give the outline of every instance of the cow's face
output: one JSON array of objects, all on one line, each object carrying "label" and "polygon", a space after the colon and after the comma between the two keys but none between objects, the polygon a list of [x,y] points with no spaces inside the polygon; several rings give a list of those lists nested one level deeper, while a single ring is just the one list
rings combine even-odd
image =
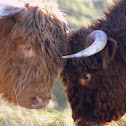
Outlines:
[{"label": "cow's face", "polygon": [[[49,103],[49,99],[51,98],[51,94],[52,84],[57,73],[57,70],[52,73],[50,73],[51,71],[48,70],[51,69],[47,66],[45,58],[39,54],[40,49],[39,47],[31,43],[32,39],[30,42],[26,42],[22,39],[24,38],[15,39],[11,39],[12,34],[11,36],[7,35],[8,38],[0,42],[1,47],[0,54],[1,59],[0,60],[0,74],[1,72],[0,81],[1,88],[0,91],[5,99],[6,98],[9,102],[13,102],[22,106],[29,108],[39,108],[43,107]],[[52,67],[54,66],[55,69],[55,65],[53,63]]]},{"label": "cow's face", "polygon": [[[67,59],[67,64],[64,68],[61,74],[61,78],[64,85],[66,87],[66,91],[69,102],[71,106],[73,115],[72,115],[76,125],[83,126],[97,125],[101,125],[105,123],[103,118],[97,118],[98,116],[102,117],[97,109],[100,109],[101,105],[104,100],[107,96],[107,94],[105,94],[101,91],[104,89],[107,90],[107,86],[106,89],[105,89],[103,83],[107,82],[106,77],[104,77],[104,70],[107,70],[108,65],[113,58],[116,48],[116,43],[113,39],[107,38],[107,43],[104,49],[98,53],[92,56],[88,57],[84,56],[83,58],[79,58],[81,54],[76,54],[65,56],[63,57],[66,58],[70,58],[72,59]],[[82,28],[82,29],[77,30],[72,32],[71,33],[69,37],[70,46],[71,46],[72,53],[75,53],[85,48],[90,47],[89,45],[94,42],[94,38],[90,37],[92,30]],[[98,37],[97,40],[101,40]],[[94,49],[90,50],[91,51]]]},{"label": "cow's face", "polygon": [[[51,98],[52,85],[58,73],[58,68],[64,65],[65,61],[61,59],[61,56],[68,52],[68,47],[67,49],[68,44],[66,38],[66,25],[63,20],[59,20],[59,16],[53,13],[53,7],[46,6],[41,9],[38,6],[34,7],[29,5],[21,7],[15,7],[8,5],[2,3],[1,5],[5,11],[1,10],[0,21],[0,74],[1,72],[0,81],[0,92],[4,98],[10,102],[20,105],[27,108],[41,108],[45,106],[49,103],[49,99]],[[17,4],[20,5],[22,4]]]}]

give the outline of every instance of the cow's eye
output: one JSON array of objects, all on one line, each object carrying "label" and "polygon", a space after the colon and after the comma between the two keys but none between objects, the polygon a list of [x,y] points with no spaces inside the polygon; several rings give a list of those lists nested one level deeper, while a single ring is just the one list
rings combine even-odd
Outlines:
[{"label": "cow's eye", "polygon": [[82,76],[84,77],[83,78],[86,80],[89,78],[90,78],[90,74],[86,74]]},{"label": "cow's eye", "polygon": [[31,47],[26,45],[25,44],[24,48],[26,51],[30,51]]},{"label": "cow's eye", "polygon": [[35,56],[35,52],[32,45],[28,44],[29,45],[24,44],[26,45],[19,45],[19,47],[21,51],[24,55],[26,57],[31,57]]},{"label": "cow's eye", "polygon": [[83,74],[79,80],[79,83],[84,86],[85,86],[90,82],[91,78],[91,73],[83,73]]}]

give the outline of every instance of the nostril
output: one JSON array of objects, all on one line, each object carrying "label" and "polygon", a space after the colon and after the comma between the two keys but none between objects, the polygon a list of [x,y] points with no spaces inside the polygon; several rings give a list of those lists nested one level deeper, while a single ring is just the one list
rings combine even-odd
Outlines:
[{"label": "nostril", "polygon": [[81,126],[80,119],[76,121],[75,122],[75,126]]},{"label": "nostril", "polygon": [[33,105],[37,105],[38,103],[37,99],[35,98],[33,98],[32,103]]},{"label": "nostril", "polygon": [[36,96],[36,97],[32,99],[32,108],[41,108],[46,106],[47,104],[48,106],[49,100],[43,101],[45,100],[43,100],[38,96]]}]

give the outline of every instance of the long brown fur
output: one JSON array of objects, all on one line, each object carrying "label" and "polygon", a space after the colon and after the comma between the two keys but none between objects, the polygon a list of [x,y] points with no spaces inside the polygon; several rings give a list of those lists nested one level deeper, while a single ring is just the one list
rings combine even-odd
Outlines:
[{"label": "long brown fur", "polygon": [[[85,43],[88,35],[94,30],[102,30],[106,33],[108,37],[108,41],[106,47],[100,52],[92,56],[86,58],[72,59],[67,59],[67,64],[64,68],[61,74],[61,78],[63,83],[66,88],[66,93],[72,109],[74,122],[78,120],[79,126],[87,126],[98,125],[103,126],[106,122],[110,122],[113,120],[119,120],[126,112],[126,1],[122,0],[116,5],[110,8],[108,12],[105,12],[105,18],[97,20],[90,26],[86,28],[85,27],[72,31],[68,37],[71,49],[71,53],[77,52],[87,47]],[[82,78],[84,73],[89,73],[92,75],[91,80],[87,85],[81,85],[79,80]]]},{"label": "long brown fur", "polygon": [[[16,104],[20,105],[24,107],[31,108],[32,101],[37,95],[44,100],[52,98],[51,97],[52,85],[58,73],[58,69],[62,68],[65,64],[65,61],[60,57],[63,55],[68,54],[69,50],[69,45],[66,39],[67,23],[63,17],[63,13],[58,10],[55,6],[47,4],[47,5],[42,4],[38,3],[38,5],[32,6],[35,4],[30,5],[30,2],[27,6],[28,14],[26,19],[20,20],[20,15],[13,16],[7,19],[1,19],[0,22],[0,79],[0,92],[5,99],[10,102]],[[22,45],[29,45],[33,48],[34,56],[30,57],[25,57],[20,47]]]}]

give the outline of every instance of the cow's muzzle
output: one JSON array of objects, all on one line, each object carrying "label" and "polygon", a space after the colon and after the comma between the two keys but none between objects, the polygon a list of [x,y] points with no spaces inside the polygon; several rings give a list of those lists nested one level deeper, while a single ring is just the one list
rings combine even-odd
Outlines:
[{"label": "cow's muzzle", "polygon": [[48,105],[49,103],[49,99],[44,100],[38,96],[36,96],[36,97],[32,99],[32,108],[39,109],[40,109]]}]

